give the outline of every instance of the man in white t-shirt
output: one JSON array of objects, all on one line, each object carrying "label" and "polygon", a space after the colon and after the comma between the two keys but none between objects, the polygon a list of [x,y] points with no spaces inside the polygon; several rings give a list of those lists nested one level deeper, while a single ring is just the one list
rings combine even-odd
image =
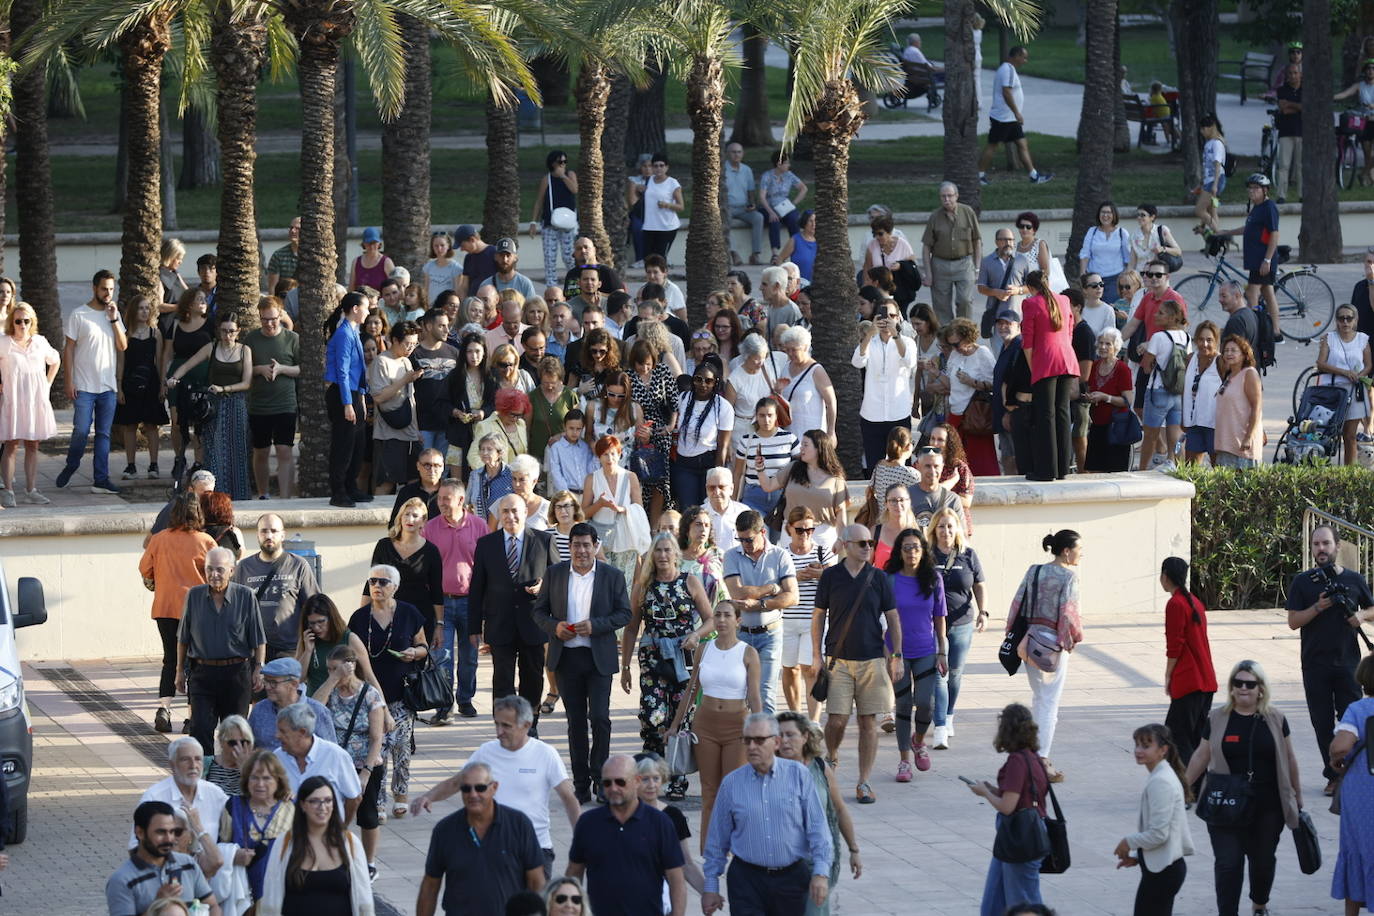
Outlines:
[{"label": "man in white t-shirt", "polygon": [[110,481],[108,464],[111,429],[117,401],[116,378],[117,354],[127,348],[127,337],[115,300],[115,276],[103,268],[93,276],[93,299],[69,315],[64,323],[65,343],[63,353],[66,393],[74,407],[72,433],[65,466],[56,479],[57,488],[64,488],[79,467],[92,425],[95,429],[92,494],[118,495],[121,490]]},{"label": "man in white t-shirt", "polygon": [[1015,143],[1020,159],[1028,169],[1030,181],[1037,184],[1050,181],[1054,176],[1048,172],[1038,172],[1032,161],[1024,131],[1023,101],[1024,95],[1018,71],[1028,61],[1028,51],[1023,45],[1011,47],[1006,58],[995,73],[991,105],[989,110],[990,126],[988,141],[979,164],[979,180],[982,185],[991,184],[986,173],[997,147],[1005,143]]},{"label": "man in white t-shirt", "polygon": [[[750,507],[732,498],[734,483],[730,469],[723,467],[717,467],[709,470],[706,477],[707,500],[704,506],[711,521],[713,541],[722,552],[734,546],[736,534],[736,522],[740,514]],[[751,464],[754,456],[749,456]]]},{"label": "man in white t-shirt", "polygon": [[[482,763],[490,769],[492,778],[498,785],[496,802],[522,812],[532,822],[546,861],[545,874],[550,878],[555,857],[550,829],[549,792],[554,791],[563,805],[571,826],[575,826],[582,811],[563,763],[554,747],[528,735],[534,719],[530,703],[518,694],[496,699],[493,705],[493,716],[498,737],[481,745],[464,764]],[[461,782],[459,773],[450,777],[411,802],[412,815],[431,810],[432,803],[448,798],[458,792]]]}]

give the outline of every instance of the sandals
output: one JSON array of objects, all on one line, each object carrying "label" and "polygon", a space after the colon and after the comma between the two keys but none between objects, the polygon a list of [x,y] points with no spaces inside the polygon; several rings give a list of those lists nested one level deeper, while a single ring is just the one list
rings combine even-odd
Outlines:
[{"label": "sandals", "polygon": [[872,804],[876,802],[876,797],[867,781],[856,785],[856,799],[859,804]]},{"label": "sandals", "polygon": [[554,712],[560,697],[559,693],[552,693],[547,694],[544,700],[541,704],[539,708],[540,713],[546,715],[551,714]]},{"label": "sandals", "polygon": [[401,819],[409,812],[409,806],[407,802],[394,799],[391,814],[393,818]]}]

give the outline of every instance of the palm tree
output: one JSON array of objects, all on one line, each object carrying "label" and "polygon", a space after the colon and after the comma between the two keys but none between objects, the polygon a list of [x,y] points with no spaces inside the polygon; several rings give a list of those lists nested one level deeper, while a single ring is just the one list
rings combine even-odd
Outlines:
[{"label": "palm tree", "polygon": [[397,117],[382,124],[382,228],[389,255],[396,264],[406,267],[415,275],[427,259],[431,224],[429,143],[432,106],[432,90],[429,29],[413,16],[401,14],[396,17],[406,50],[404,72],[404,103]]},{"label": "palm tree", "polygon": [[[814,340],[815,355],[831,375],[840,404],[859,404],[862,384],[857,371],[850,366],[850,358],[858,337],[852,311],[857,292],[848,235],[848,171],[851,141],[866,118],[858,84],[877,94],[897,89],[903,82],[903,73],[886,51],[888,22],[911,9],[909,0],[803,0],[788,10],[780,39],[796,48],[794,89],[788,113],[784,144],[789,146],[803,133],[811,140],[814,157],[817,252],[812,281],[814,326],[826,330]],[[861,443],[857,411],[841,410],[836,430],[842,459],[853,472],[858,470]],[[989,4],[1009,22],[1026,30],[1039,12],[1032,3],[996,0]]]},{"label": "palm tree", "polygon": [[504,237],[515,237],[519,230],[520,186],[519,171],[518,116],[514,101],[500,101],[489,91],[486,106],[487,186],[484,202],[482,234],[489,242]]},{"label": "palm tree", "polygon": [[943,0],[946,42],[944,55],[945,85],[942,106],[942,119],[944,128],[943,163],[944,178],[958,185],[960,201],[977,211],[981,211],[981,188],[978,178],[979,138],[979,119],[978,82],[982,76],[974,70],[973,19],[976,12],[973,0]]},{"label": "palm tree", "polygon": [[[1335,173],[1330,164],[1335,159],[1334,136],[1330,130],[1309,130],[1309,140],[1304,143],[1302,168],[1303,186],[1302,221],[1298,239],[1302,257],[1309,262],[1340,261],[1343,243],[1342,229],[1339,219],[1332,219],[1330,215],[1337,212],[1338,198]],[[1305,0],[1303,14],[1304,62],[1313,74],[1330,72],[1332,52],[1330,0]],[[1322,125],[1332,123],[1332,95],[1321,80],[1304,81],[1303,95],[1304,117],[1308,124]]]},{"label": "palm tree", "polygon": [[1067,275],[1076,286],[1081,272],[1078,256],[1085,234],[1097,221],[1097,212],[1101,203],[1111,199],[1115,132],[1107,128],[1114,120],[1114,107],[1121,94],[1116,73],[1114,46],[1116,41],[1117,0],[1088,0],[1086,8],[1085,79],[1077,142],[1079,163],[1071,234],[1064,262]]},{"label": "palm tree", "polygon": [[768,38],[746,18],[742,25],[744,63],[730,142],[737,142],[746,147],[771,147],[774,142],[768,108],[766,54]]}]

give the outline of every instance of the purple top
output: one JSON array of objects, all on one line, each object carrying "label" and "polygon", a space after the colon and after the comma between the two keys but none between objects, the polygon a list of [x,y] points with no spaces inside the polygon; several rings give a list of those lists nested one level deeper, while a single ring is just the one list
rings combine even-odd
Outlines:
[{"label": "purple top", "polygon": [[[933,593],[925,595],[916,578],[899,573],[888,576],[892,582],[902,632],[902,654],[904,658],[913,659],[935,654],[937,649],[933,623],[934,617],[946,617],[945,593],[942,577],[936,573]],[[890,650],[890,639],[887,643]]]}]

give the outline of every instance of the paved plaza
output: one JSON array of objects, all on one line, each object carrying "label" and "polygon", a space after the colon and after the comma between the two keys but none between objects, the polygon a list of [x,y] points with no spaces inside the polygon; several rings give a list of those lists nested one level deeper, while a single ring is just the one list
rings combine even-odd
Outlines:
[{"label": "paved plaza", "polygon": [[[28,842],[11,848],[12,866],[0,876],[3,912],[81,916],[104,913],[103,882],[120,862],[133,806],[144,788],[167,773],[151,763],[167,739],[151,730],[157,666],[152,658],[26,664],[29,703],[35,717],[35,775]],[[1008,701],[1030,702],[1024,675],[1009,679],[996,662],[997,632],[977,636],[969,658],[952,749],[934,753],[934,767],[905,786],[892,781],[897,758],[894,738],[883,736],[873,783],[879,801],[870,807],[851,804],[865,866],[861,880],[839,882],[839,911],[848,914],[917,914],[965,916],[976,913],[993,838],[993,812],[956,778],[993,778],[1002,758],[990,748],[996,712]],[[1138,876],[1116,869],[1112,848],[1134,825],[1146,772],[1133,763],[1131,733],[1136,726],[1164,718],[1162,592],[1158,614],[1121,615],[1109,594],[1084,595],[1085,641],[1072,656],[1053,757],[1068,776],[1057,792],[1069,823],[1074,866],[1065,874],[1044,879],[1045,900],[1066,916],[1130,913]],[[1282,838],[1271,913],[1341,913],[1339,903],[1328,898],[1339,820],[1327,813],[1317,753],[1302,701],[1297,635],[1288,630],[1281,611],[1257,610],[1214,613],[1209,623],[1219,679],[1240,658],[1258,659],[1268,670],[1278,706],[1289,716],[1303,778],[1303,790],[1324,846],[1325,867],[1312,877],[1300,874],[1290,838]],[[429,815],[390,821],[383,829],[376,895],[401,913],[412,913],[430,830],[457,803],[450,799]],[[490,721],[489,671],[483,658],[477,717],[444,729],[417,728],[412,797],[448,774],[480,743],[495,736]],[[1202,822],[1188,815],[1197,849],[1175,912],[1187,916],[1214,912],[1209,842]],[[638,751],[637,695],[613,692],[613,753]],[[839,776],[846,798],[852,798],[856,747],[852,728],[841,754]],[[542,723],[542,737],[567,755],[562,710]],[[564,818],[552,820],[559,864],[565,862],[571,832]],[[1110,563],[1113,545],[1087,543],[1084,564]],[[695,831],[699,812],[696,781],[684,806]],[[689,890],[688,914],[699,913],[698,898]],[[1019,576],[1020,570],[990,570],[990,575]]]}]

